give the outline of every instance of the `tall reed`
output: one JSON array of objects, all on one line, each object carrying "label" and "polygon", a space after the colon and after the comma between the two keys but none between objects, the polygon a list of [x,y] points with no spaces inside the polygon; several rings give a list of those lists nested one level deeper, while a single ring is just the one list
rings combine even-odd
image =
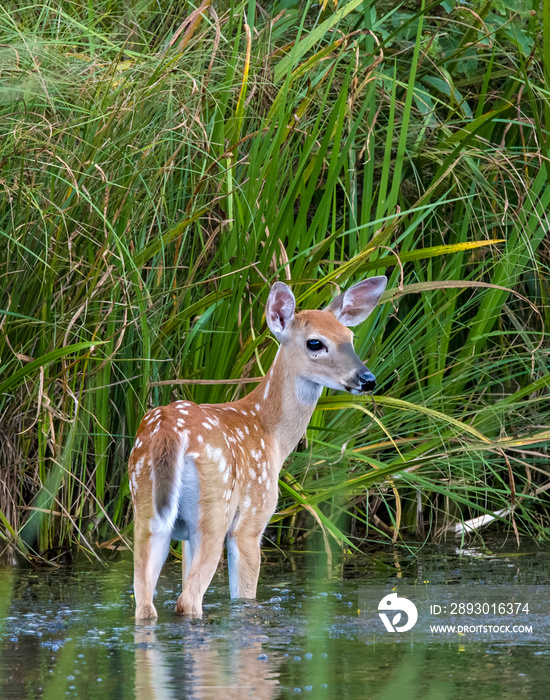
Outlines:
[{"label": "tall reed", "polygon": [[284,2],[264,8],[252,2],[155,3],[110,1],[91,5],[47,1],[24,6],[7,3],[0,10],[0,132],[0,248],[0,538],[26,555],[54,556],[74,544],[96,557],[97,547],[123,543],[132,526],[125,464],[138,423],[147,407],[182,397],[211,402],[233,399],[251,387],[224,381],[262,375],[276,352],[262,316],[270,282],[289,279],[302,308],[323,306],[337,290],[368,275],[385,273],[391,278],[383,303],[357,333],[356,346],[380,381],[375,398],[357,398],[328,392],[321,400],[305,440],[287,462],[280,479],[282,496],[271,534],[283,546],[321,530],[326,546],[360,547],[369,540],[443,537],[452,523],[492,512],[513,533],[545,538],[548,529],[549,347],[542,330],[548,320],[549,84],[541,57],[547,54],[536,6],[491,0],[473,10],[450,0],[423,3],[411,11],[354,0],[341,3]]}]

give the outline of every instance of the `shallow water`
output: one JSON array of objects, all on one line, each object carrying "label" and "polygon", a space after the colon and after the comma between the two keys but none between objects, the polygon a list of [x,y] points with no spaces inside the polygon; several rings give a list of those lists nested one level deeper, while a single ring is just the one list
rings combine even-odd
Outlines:
[{"label": "shallow water", "polygon": [[388,634],[366,642],[359,639],[357,610],[359,586],[421,581],[433,584],[547,584],[550,575],[549,551],[511,552],[481,557],[473,550],[460,554],[453,547],[423,549],[417,556],[383,551],[369,560],[354,558],[333,569],[333,578],[328,580],[325,556],[304,554],[263,562],[257,604],[229,601],[226,567],[220,567],[205,598],[205,617],[192,620],[180,618],[173,611],[180,588],[180,569],[176,563],[166,564],[159,583],[156,604],[160,619],[153,625],[136,625],[133,620],[132,565],[129,559],[118,560],[104,567],[76,564],[56,570],[0,569],[0,698],[12,699],[67,697],[164,700],[180,698],[286,698],[300,694],[317,698],[373,698],[380,700],[479,698],[548,698],[550,678],[550,644],[519,638],[485,641],[421,642]]}]

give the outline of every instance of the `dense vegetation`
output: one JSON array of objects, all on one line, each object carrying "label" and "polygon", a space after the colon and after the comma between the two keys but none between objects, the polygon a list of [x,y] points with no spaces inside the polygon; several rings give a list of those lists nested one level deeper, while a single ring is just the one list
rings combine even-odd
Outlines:
[{"label": "dense vegetation", "polygon": [[223,381],[263,375],[276,351],[262,316],[270,282],[290,279],[301,308],[322,307],[338,289],[372,274],[387,274],[391,281],[380,306],[357,331],[356,346],[379,380],[374,398],[325,392],[305,440],[280,474],[281,498],[270,534],[283,548],[321,531],[326,546],[362,547],[369,541],[442,538],[454,523],[493,513],[506,534],[544,538],[548,532],[549,345],[543,331],[548,322],[550,163],[550,4],[516,0],[382,4],[357,0],[267,3],[204,0],[202,4],[112,0],[96,3],[47,0],[27,5],[7,2],[0,10],[0,444],[0,547],[52,557],[76,543],[87,551],[124,542],[132,530],[126,462],[139,421],[147,407],[182,397],[211,402],[234,399],[254,385]]}]

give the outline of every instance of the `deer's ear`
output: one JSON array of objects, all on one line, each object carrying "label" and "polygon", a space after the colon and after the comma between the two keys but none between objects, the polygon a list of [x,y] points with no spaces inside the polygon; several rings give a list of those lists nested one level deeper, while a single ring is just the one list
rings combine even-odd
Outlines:
[{"label": "deer's ear", "polygon": [[294,318],[295,308],[295,298],[290,288],[285,284],[281,282],[275,282],[271,288],[266,307],[266,320],[270,329],[280,342],[284,342],[291,324]]},{"label": "deer's ear", "polygon": [[387,284],[387,278],[384,276],[377,276],[365,280],[353,286],[333,299],[331,303],[327,306],[325,310],[331,313],[344,325],[349,327],[357,325],[363,322],[375,308]]}]

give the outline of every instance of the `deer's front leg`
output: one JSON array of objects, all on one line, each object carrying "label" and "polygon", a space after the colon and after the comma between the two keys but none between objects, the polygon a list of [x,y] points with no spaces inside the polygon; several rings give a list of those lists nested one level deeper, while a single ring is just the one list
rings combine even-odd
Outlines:
[{"label": "deer's front leg", "polygon": [[[231,598],[255,599],[261,560],[261,551],[260,547],[262,535],[276,508],[278,497],[277,479],[273,478],[266,486],[265,491],[260,491],[260,495],[252,499],[248,498],[243,499],[236,524],[227,534],[227,545],[230,591]],[[253,503],[258,504],[251,509]]]},{"label": "deer's front leg", "polygon": [[134,553],[134,591],[136,606],[135,619],[157,618],[157,613],[153,601],[153,597],[160,572],[168,554],[170,542],[170,532],[162,531],[152,534],[149,519],[145,520],[136,519],[135,526]]}]

